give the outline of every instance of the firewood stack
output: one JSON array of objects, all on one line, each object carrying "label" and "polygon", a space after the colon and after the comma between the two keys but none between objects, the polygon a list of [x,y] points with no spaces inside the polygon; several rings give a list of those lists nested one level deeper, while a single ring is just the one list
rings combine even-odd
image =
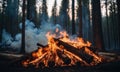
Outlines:
[{"label": "firewood stack", "polygon": [[[55,40],[57,46],[58,46],[55,50],[55,52],[54,52],[51,50],[47,50],[47,51],[43,49],[46,49],[50,46],[49,45],[45,45],[45,46],[38,43],[37,42],[37,47],[38,45],[39,49],[36,51],[32,53],[36,53],[36,56],[35,54],[34,58],[28,59],[25,61],[23,61],[23,65],[27,67],[31,64],[36,65],[36,67],[42,67],[42,69],[44,65],[44,67],[48,67],[63,66],[67,66],[74,65],[80,63],[80,65],[84,65],[89,66],[95,65],[101,62],[101,58],[96,54],[95,55],[94,51],[91,50],[93,49],[88,49],[91,47],[87,47],[77,48],[67,43],[62,41],[63,40],[58,39],[54,39],[54,42]],[[39,50],[40,49],[42,49],[42,51],[40,53],[42,53],[42,55],[39,55]],[[62,46],[63,48],[60,47]],[[33,57],[32,55],[30,56]],[[58,60],[59,59],[61,60]],[[58,62],[60,63],[57,63]]]}]

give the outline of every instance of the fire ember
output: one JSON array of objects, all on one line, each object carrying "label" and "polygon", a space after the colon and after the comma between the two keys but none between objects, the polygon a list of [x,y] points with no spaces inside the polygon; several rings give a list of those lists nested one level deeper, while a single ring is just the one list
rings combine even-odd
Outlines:
[{"label": "fire ember", "polygon": [[37,45],[39,46],[38,50],[37,50],[33,52],[32,53],[30,57],[22,62],[23,66],[27,67],[31,65],[37,67],[42,67],[42,68],[46,67],[63,66],[69,66],[76,65],[78,63],[83,66],[92,66],[97,64],[101,62],[102,58],[99,56],[97,56],[99,55],[93,52],[95,51],[92,51],[91,47],[91,43],[87,41],[86,43],[82,38],[76,37],[72,39],[65,31],[59,31],[59,29],[56,29],[55,33],[50,32],[49,31],[46,35],[48,42],[46,46],[45,44],[45,46],[38,43]]}]

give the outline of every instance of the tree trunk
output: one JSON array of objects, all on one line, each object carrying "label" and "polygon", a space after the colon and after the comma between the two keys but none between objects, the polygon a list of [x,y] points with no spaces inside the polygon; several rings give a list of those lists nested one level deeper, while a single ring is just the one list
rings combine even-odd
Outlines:
[{"label": "tree trunk", "polygon": [[59,22],[63,28],[67,31],[68,19],[67,20],[68,16],[69,16],[67,10],[68,12],[69,4],[69,0],[62,0],[61,5],[59,18]]},{"label": "tree trunk", "polygon": [[109,32],[109,28],[108,17],[108,11],[107,7],[108,3],[106,2],[109,0],[106,0],[105,6],[106,8],[106,23],[107,33],[106,37],[107,37],[106,41],[107,39],[106,43],[107,41],[107,48],[110,48],[110,39],[109,34],[110,36]]},{"label": "tree trunk", "polygon": [[79,27],[79,37],[82,37],[83,36],[82,31],[82,0],[78,0],[78,13],[79,25],[78,23]]},{"label": "tree trunk", "polygon": [[74,0],[72,0],[72,33],[74,36],[75,32],[75,27],[74,14]]},{"label": "tree trunk", "polygon": [[[118,41],[120,43],[120,28],[119,27],[120,27],[120,20],[119,20],[120,19],[120,1],[119,0],[117,0],[117,11],[118,11],[118,31],[119,31],[119,33],[118,33]],[[120,48],[120,44],[119,44],[119,48]],[[119,50],[120,50],[120,49]]]},{"label": "tree trunk", "polygon": [[[10,13],[11,17],[10,15],[11,23],[11,31],[13,38],[19,31],[18,22],[18,18],[19,4],[19,0],[14,0],[13,2],[12,0],[12,5],[10,9],[9,10],[11,11]],[[12,10],[11,9],[12,7]]]},{"label": "tree trunk", "polygon": [[2,15],[0,26],[0,43],[2,40],[2,29],[5,28],[5,13],[6,5],[5,7],[6,1],[7,0],[3,0],[2,7],[3,10],[1,15]]},{"label": "tree trunk", "polygon": [[52,9],[52,15],[51,19],[52,17],[52,21],[55,25],[57,21],[56,17],[57,19],[57,4],[56,0],[55,0],[54,5]]},{"label": "tree trunk", "polygon": [[2,22],[0,22],[0,44],[2,41],[2,28],[3,30]]},{"label": "tree trunk", "polygon": [[[2,22],[0,22],[0,44],[2,41]],[[1,18],[0,17],[0,19],[1,19]]]},{"label": "tree trunk", "polygon": [[88,13],[89,17],[89,33],[88,31],[89,35],[88,37],[90,42],[93,42],[93,36],[92,25],[91,14],[92,14],[91,11],[91,6],[90,8],[91,2],[89,0],[89,2],[88,9],[89,7],[88,11],[89,15]]},{"label": "tree trunk", "polygon": [[[7,32],[12,33],[11,28],[12,24],[11,26],[11,22],[10,18],[11,20],[10,15],[10,9],[11,5],[10,7],[11,1],[12,0],[3,0],[3,5],[2,3],[3,10],[2,14],[3,18],[2,23],[3,27]],[[11,10],[12,10],[12,9],[11,8]]]},{"label": "tree trunk", "polygon": [[25,53],[25,12],[26,0],[23,0],[23,4],[22,11],[23,15],[22,16],[22,40],[21,43],[22,41],[21,46],[21,53]]},{"label": "tree trunk", "polygon": [[92,15],[93,29],[93,40],[94,38],[93,42],[94,40],[94,45],[98,48],[100,48],[97,50],[104,50],[103,38],[102,31],[101,18],[101,13],[100,4],[100,0],[92,0]]},{"label": "tree trunk", "polygon": [[119,48],[118,47],[117,43],[118,44],[117,42],[118,38],[118,29],[120,29],[116,27],[118,27],[117,24],[117,15],[116,10],[117,12],[116,7],[116,2],[115,4],[114,0],[113,1],[113,11],[114,9],[113,14],[114,22],[113,29],[114,37],[114,41],[115,49]]},{"label": "tree trunk", "polygon": [[111,45],[110,43],[111,47],[111,50],[115,50],[115,44],[114,33],[115,35],[114,30],[114,24],[115,26],[114,17],[114,9],[113,4],[113,0],[111,0],[110,5],[111,3],[111,16],[110,14],[111,18],[110,31],[111,29],[110,33],[111,31],[111,36],[110,34],[111,38]]},{"label": "tree trunk", "polygon": [[43,1],[42,4],[42,12],[41,17],[43,18],[41,18],[43,22],[46,21],[47,22],[48,21],[48,17],[47,6],[47,1],[45,0],[41,0]]},{"label": "tree trunk", "polygon": [[32,22],[36,23],[37,18],[36,20],[37,17],[36,16],[36,8],[35,3],[36,5],[36,0],[27,0],[27,19],[31,20]]}]

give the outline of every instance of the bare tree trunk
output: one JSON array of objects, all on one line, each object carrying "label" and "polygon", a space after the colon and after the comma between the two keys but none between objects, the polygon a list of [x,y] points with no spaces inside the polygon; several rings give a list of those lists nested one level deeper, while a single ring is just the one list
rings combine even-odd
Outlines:
[{"label": "bare tree trunk", "polygon": [[72,0],[72,33],[74,36],[75,32],[75,27],[74,14],[74,0]]},{"label": "bare tree trunk", "polygon": [[6,5],[5,7],[6,1],[7,0],[3,0],[2,7],[3,10],[1,16],[2,14],[2,17],[0,25],[0,43],[2,40],[2,29],[5,28],[5,11]]},{"label": "bare tree trunk", "polygon": [[[4,15],[3,19],[4,17],[3,22],[3,28],[5,28],[7,32],[11,33],[12,35],[12,29],[11,31],[12,24],[11,26],[12,21],[12,18],[10,18],[10,14],[11,12],[9,11],[12,10],[11,4],[11,1],[13,0],[3,0],[4,8],[3,14],[4,12],[3,16]],[[7,21],[6,22],[6,20],[7,20]],[[11,9],[10,9],[10,8],[11,8]]]},{"label": "bare tree trunk", "polygon": [[107,47],[110,48],[110,39],[109,34],[110,36],[109,32],[109,28],[108,17],[108,11],[107,7],[108,3],[106,2],[109,0],[106,0],[105,6],[106,8],[106,20],[107,32],[107,37],[106,35],[107,39]]},{"label": "bare tree trunk", "polygon": [[116,50],[118,48],[117,45],[118,47],[117,43],[117,39],[118,41],[117,37],[119,35],[117,35],[119,27],[118,29],[117,27],[117,18],[116,13],[117,9],[116,11],[116,5],[114,1],[114,0],[113,1],[113,15],[114,23],[113,27],[114,39],[114,46]]},{"label": "bare tree trunk", "polygon": [[54,5],[52,11],[52,15],[51,19],[52,17],[52,21],[55,25],[57,21],[57,4],[56,0],[55,0]]},{"label": "bare tree trunk", "polygon": [[27,0],[27,19],[31,20],[32,21],[36,24],[37,19],[35,18],[37,18],[36,15],[36,8],[35,3],[36,5],[36,0]]},{"label": "bare tree trunk", "polygon": [[22,16],[22,38],[21,45],[21,49],[20,53],[25,53],[25,12],[26,0],[23,0],[23,4],[22,11],[23,15]]},{"label": "bare tree trunk", "polygon": [[114,33],[115,35],[114,30],[114,26],[115,24],[114,19],[114,15],[113,4],[113,0],[111,0],[110,5],[111,3],[111,21],[110,28],[111,32],[110,30],[111,34],[110,37],[111,35],[111,43],[110,46],[111,44],[111,49],[114,50],[115,50],[115,42]]},{"label": "bare tree trunk", "polygon": [[91,17],[92,13],[91,10],[92,12],[90,5],[92,4],[90,0],[89,3],[89,7],[88,5],[89,10],[88,14],[89,12],[89,41],[92,42],[93,42],[93,35],[92,26],[92,22]]},{"label": "bare tree trunk", "polygon": [[[0,44],[2,41],[2,21],[0,21]],[[2,13],[0,11],[0,20],[2,20]],[[0,10],[1,10],[1,9],[0,8]]]},{"label": "bare tree trunk", "polygon": [[[2,22],[0,22],[0,42],[2,42],[2,32],[3,26]],[[1,13],[1,15],[3,19],[3,15]],[[1,20],[2,20],[2,19],[1,18]]]},{"label": "bare tree trunk", "polygon": [[60,11],[59,14],[60,14],[59,17],[59,22],[63,28],[67,31],[68,31],[67,28],[68,23],[68,19],[67,19],[69,15],[68,16],[68,12],[69,8],[68,10],[69,6],[69,0],[62,0],[61,5]]},{"label": "bare tree trunk", "polygon": [[[118,43],[119,43],[119,48],[120,48],[120,28],[119,27],[120,27],[120,20],[119,20],[120,19],[120,1],[119,0],[117,0],[117,11],[118,11]],[[119,50],[120,50],[120,49]]]},{"label": "bare tree trunk", "polygon": [[48,21],[48,17],[47,6],[47,1],[46,0],[42,0],[42,15],[41,13],[42,17],[41,15],[42,19],[41,17],[42,21],[46,21],[47,22]]},{"label": "bare tree trunk", "polygon": [[82,31],[82,0],[78,0],[78,12],[79,22],[78,26],[79,24],[79,37],[82,37],[83,36]]},{"label": "bare tree trunk", "polygon": [[[10,14],[11,16],[10,15],[11,23],[11,31],[13,38],[19,31],[18,22],[18,18],[19,6],[19,0],[16,0],[12,1],[12,9]],[[10,7],[9,11],[11,9]],[[14,13],[13,14],[13,12],[14,12]]]},{"label": "bare tree trunk", "polygon": [[102,31],[101,18],[101,13],[100,4],[100,0],[92,0],[92,15],[93,29],[93,40],[94,38],[93,42],[94,40],[94,45],[98,48],[100,48],[97,50],[104,50],[103,38]]}]

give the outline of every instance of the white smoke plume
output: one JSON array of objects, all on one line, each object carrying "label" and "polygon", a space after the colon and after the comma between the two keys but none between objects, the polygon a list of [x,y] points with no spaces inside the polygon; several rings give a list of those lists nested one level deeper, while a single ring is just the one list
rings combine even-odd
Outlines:
[{"label": "white smoke plume", "polygon": [[[31,52],[37,49],[38,48],[36,44],[39,43],[44,45],[48,44],[47,43],[46,33],[49,31],[54,32],[55,29],[57,28],[62,29],[60,25],[58,24],[54,25],[49,23],[43,22],[42,23],[40,27],[41,28],[36,28],[33,22],[32,22],[28,20],[26,20],[25,25],[26,26],[25,31],[25,46],[26,52]],[[2,44],[9,45],[9,47],[15,49],[19,51],[21,47],[21,33],[16,34],[16,35],[13,39],[10,34],[5,31],[5,29],[3,30],[2,39]],[[20,29],[22,29],[22,23],[20,23],[19,26]]]}]

